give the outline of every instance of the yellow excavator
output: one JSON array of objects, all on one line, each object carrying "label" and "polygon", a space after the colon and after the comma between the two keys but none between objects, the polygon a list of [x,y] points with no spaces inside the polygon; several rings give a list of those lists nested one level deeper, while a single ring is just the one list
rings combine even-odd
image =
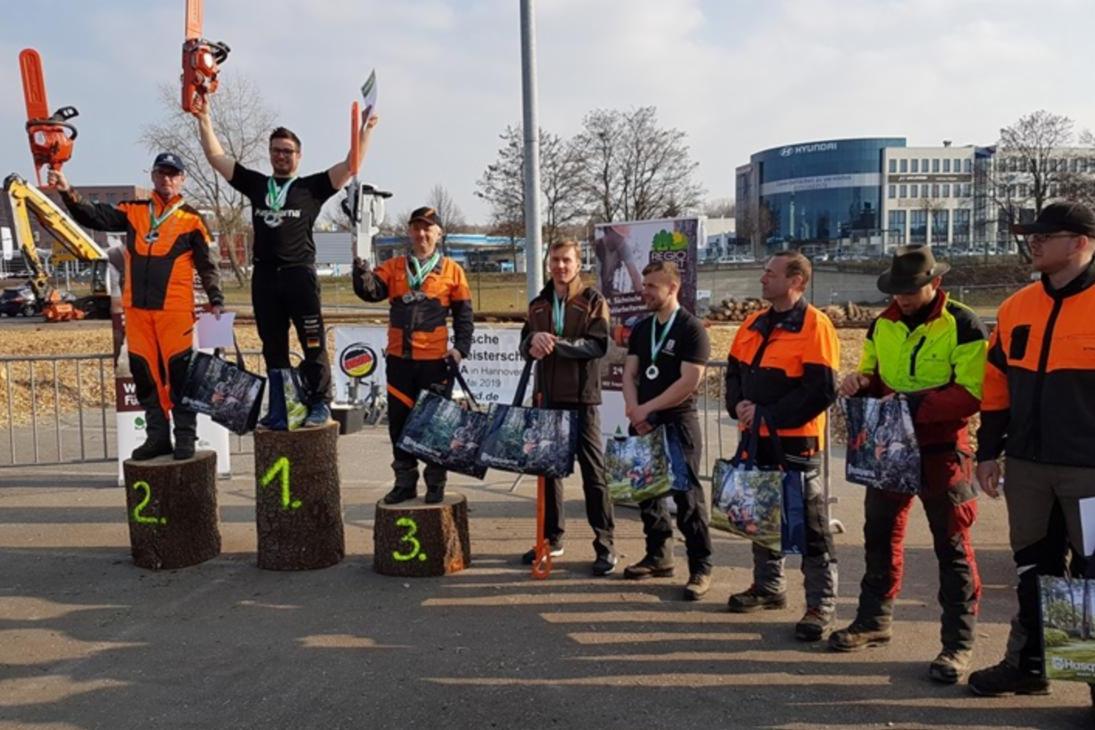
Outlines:
[{"label": "yellow excavator", "polygon": [[[13,218],[14,238],[26,261],[32,275],[29,284],[37,299],[43,303],[42,313],[47,322],[110,316],[110,299],[107,284],[107,254],[71,217],[43,192],[16,174],[11,174],[4,181],[3,186],[8,198]],[[91,295],[72,301],[64,301],[59,292],[51,285],[48,273],[37,252],[31,225],[31,213],[35,216],[41,226],[66,251],[77,260],[92,263]]]}]

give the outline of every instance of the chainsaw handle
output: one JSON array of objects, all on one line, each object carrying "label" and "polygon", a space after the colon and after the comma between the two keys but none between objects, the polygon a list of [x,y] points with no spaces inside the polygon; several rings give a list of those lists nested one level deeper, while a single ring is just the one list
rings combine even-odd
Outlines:
[{"label": "chainsaw handle", "polygon": [[[71,133],[67,136],[69,140],[74,140],[78,137],[78,132],[75,126],[65,121],[58,121],[53,118],[41,120],[31,120],[26,123],[26,132],[31,135],[38,131],[47,132],[54,130],[46,129],[34,129],[37,127],[59,127]],[[72,109],[72,107],[66,107],[66,109]]]}]

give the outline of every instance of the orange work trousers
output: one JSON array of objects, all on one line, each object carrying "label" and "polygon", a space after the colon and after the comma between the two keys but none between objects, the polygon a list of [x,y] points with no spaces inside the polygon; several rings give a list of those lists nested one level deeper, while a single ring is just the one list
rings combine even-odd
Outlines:
[{"label": "orange work trousers", "polygon": [[125,310],[125,333],[131,371],[134,379],[137,398],[146,411],[158,407],[166,416],[171,411],[173,402],[177,402],[184,384],[193,344],[195,317],[191,310],[149,310],[130,307]]}]

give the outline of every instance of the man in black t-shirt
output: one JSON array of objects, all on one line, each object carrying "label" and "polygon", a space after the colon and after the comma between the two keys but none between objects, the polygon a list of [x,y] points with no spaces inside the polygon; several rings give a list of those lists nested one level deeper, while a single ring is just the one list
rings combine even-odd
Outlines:
[{"label": "man in black t-shirt", "polygon": [[[680,439],[691,483],[689,490],[671,492],[677,507],[677,524],[685,538],[690,576],[684,590],[686,600],[698,600],[709,590],[712,552],[706,507],[698,477],[702,447],[700,424],[696,408],[695,394],[710,355],[710,342],[702,322],[679,305],[680,273],[673,262],[653,262],[643,270],[643,301],[653,315],[639,322],[631,332],[623,379],[623,390],[626,412],[632,433],[646,434],[661,424],[673,430]],[[625,579],[672,576],[674,571],[671,548],[672,526],[667,508],[660,497],[639,503],[646,539],[646,556],[624,570]]]},{"label": "man in black t-shirt", "polygon": [[[271,376],[290,367],[288,328],[292,321],[305,356],[299,367],[302,402],[309,408],[304,426],[319,426],[329,421],[330,371],[321,309],[320,288],[315,269],[315,245],[312,229],[325,201],[351,181],[352,173],[366,153],[372,130],[378,120],[370,107],[364,110],[361,121],[358,160],[350,159],[353,153],[323,172],[297,178],[302,145],[296,134],[280,126],[270,136],[271,177],[247,168],[225,153],[213,129],[208,102],[198,114],[201,143],[209,164],[234,188],[244,194],[251,204],[254,233],[252,288],[252,303],[266,367]],[[284,415],[272,408],[263,424],[273,428],[285,428]],[[271,380],[271,404],[279,384]]]}]

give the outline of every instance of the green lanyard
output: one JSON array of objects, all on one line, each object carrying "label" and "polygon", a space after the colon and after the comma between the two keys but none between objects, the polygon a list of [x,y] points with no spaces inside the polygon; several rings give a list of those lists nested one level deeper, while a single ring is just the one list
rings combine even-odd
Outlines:
[{"label": "green lanyard", "polygon": [[667,321],[660,337],[657,334],[658,325],[657,314],[653,316],[651,324],[651,362],[655,363],[661,350],[665,344],[676,317],[679,311],[679,306],[673,312]]},{"label": "green lanyard", "polygon": [[284,206],[286,201],[289,188],[296,178],[292,177],[280,187],[272,175],[268,180],[266,201],[267,207],[274,211],[280,211]]},{"label": "green lanyard", "polygon": [[[428,275],[435,267],[440,259],[440,252],[436,252],[427,260],[425,264],[420,264],[417,258],[412,255],[406,257],[407,276],[410,288],[414,290],[418,290]],[[413,262],[414,271],[410,270]]]},{"label": "green lanyard", "polygon": [[553,325],[556,337],[561,337],[563,333],[565,321],[566,298],[560,300],[557,294],[553,292]]},{"label": "green lanyard", "polygon": [[148,205],[150,221],[149,230],[145,237],[146,241],[150,243],[155,241],[159,238],[158,229],[165,220],[166,220],[183,205],[183,201],[179,200],[172,206],[166,209],[162,215],[158,217],[155,215],[153,202],[149,200]]}]

